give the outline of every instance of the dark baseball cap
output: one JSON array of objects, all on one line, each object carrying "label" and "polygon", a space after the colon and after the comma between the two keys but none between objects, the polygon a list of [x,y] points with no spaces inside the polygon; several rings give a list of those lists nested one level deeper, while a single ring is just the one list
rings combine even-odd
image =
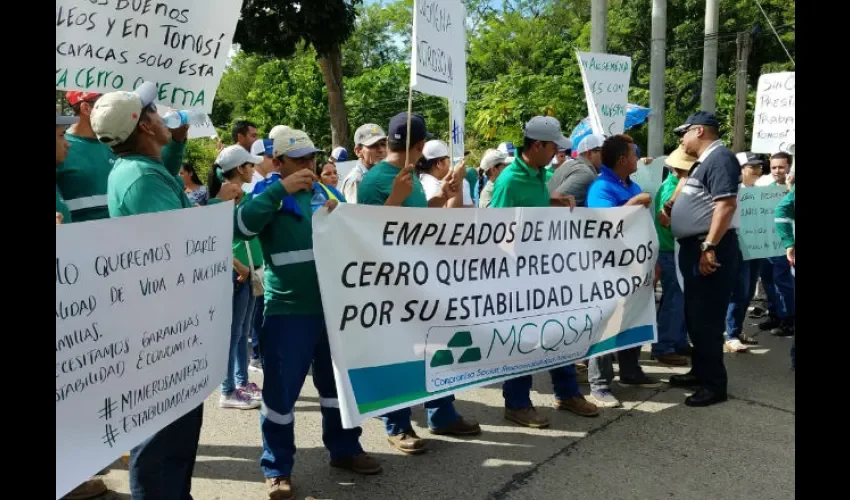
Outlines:
[{"label": "dark baseball cap", "polygon": [[[391,118],[388,129],[388,141],[395,143],[406,144],[407,140],[407,130],[408,112],[402,112]],[[434,136],[427,132],[425,121],[421,115],[416,114],[412,114],[410,121],[410,145],[415,144],[423,140],[428,140]]]},{"label": "dark baseball cap", "polygon": [[709,126],[715,128],[719,128],[719,124],[716,117],[713,113],[703,111],[699,111],[689,116],[685,123],[674,129],[674,133],[679,136],[683,136],[687,132],[690,127],[699,125],[704,126]]}]

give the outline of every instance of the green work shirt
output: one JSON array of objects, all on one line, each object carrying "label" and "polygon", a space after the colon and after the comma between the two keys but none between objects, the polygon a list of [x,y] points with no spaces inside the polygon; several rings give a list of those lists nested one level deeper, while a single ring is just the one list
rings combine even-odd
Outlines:
[{"label": "green work shirt", "polygon": [[[235,237],[232,244],[233,257],[247,267],[252,262],[255,268],[262,267],[264,262],[259,238],[255,237],[247,241]],[[252,198],[252,193],[247,193],[241,199],[237,207],[243,205]],[[248,251],[246,245],[250,248],[251,256],[251,260],[248,259]]]},{"label": "green work shirt", "polygon": [[[182,180],[167,170],[163,163],[141,155],[127,155],[117,159],[108,180],[107,197],[110,218],[193,207],[185,193]],[[171,145],[182,146],[181,151],[185,148],[185,143],[172,143]]]},{"label": "green work shirt", "polygon": [[109,146],[93,138],[82,137],[66,132],[65,136],[70,145],[67,157],[63,163],[57,166],[56,175],[56,182],[65,200],[69,210],[73,212],[75,222],[103,219],[109,217],[106,194],[108,178],[117,158]]},{"label": "green work shirt", "polygon": [[58,186],[56,186],[56,212],[63,214],[62,224],[71,223],[71,215],[66,203],[61,194]]},{"label": "green work shirt", "polygon": [[522,160],[518,150],[517,155],[512,163],[505,168],[496,180],[493,190],[492,200],[490,204],[490,208],[535,207],[550,207],[550,197],[544,168],[536,169],[529,166]]},{"label": "green work shirt", "polygon": [[[357,203],[365,205],[384,205],[391,193],[393,182],[401,169],[385,161],[383,161],[372,167],[364,176],[357,190]],[[407,207],[424,208],[428,207],[428,201],[418,176],[412,171],[413,187],[413,192],[403,201],[402,206]]]},{"label": "green work shirt", "polygon": [[674,240],[670,226],[665,227],[660,224],[658,216],[662,210],[664,205],[673,195],[678,184],[679,180],[676,176],[670,173],[660,187],[655,198],[655,215],[654,220],[659,241],[659,250],[663,252],[674,252]]}]

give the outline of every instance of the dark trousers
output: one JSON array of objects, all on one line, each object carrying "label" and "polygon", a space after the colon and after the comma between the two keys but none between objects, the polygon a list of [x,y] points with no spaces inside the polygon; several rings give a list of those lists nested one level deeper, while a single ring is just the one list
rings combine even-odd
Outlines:
[{"label": "dark trousers", "polygon": [[191,483],[197,452],[203,417],[203,404],[176,420],[131,450],[129,468],[130,489],[133,500],[192,500],[191,492]]},{"label": "dark trousers", "polygon": [[730,230],[719,241],[715,250],[716,262],[721,265],[712,273],[704,277],[699,270],[699,264],[702,253],[700,246],[705,237],[692,237],[680,239],[679,265],[684,281],[685,311],[686,325],[693,344],[692,372],[704,386],[720,391],[727,391],[727,377],[723,357],[725,318],[729,301],[736,278],[739,264],[739,249],[736,231]]}]

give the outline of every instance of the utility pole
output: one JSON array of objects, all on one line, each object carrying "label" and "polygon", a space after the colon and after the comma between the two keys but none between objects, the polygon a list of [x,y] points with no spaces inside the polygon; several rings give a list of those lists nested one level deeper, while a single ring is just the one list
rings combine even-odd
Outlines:
[{"label": "utility pole", "polygon": [[737,33],[737,63],[736,86],[736,96],[734,120],[733,146],[734,152],[741,152],[746,151],[745,137],[746,123],[747,91],[747,74],[748,60],[751,50],[752,36],[750,31]]},{"label": "utility pole", "polygon": [[591,7],[591,52],[598,53],[607,53],[607,0],[592,0]]},{"label": "utility pole", "polygon": [[719,0],[706,0],[705,27],[704,49],[703,72],[701,95],[701,110],[714,113],[716,109],[716,89],[717,67],[719,9]]},{"label": "utility pole", "polygon": [[654,158],[664,155],[665,89],[666,51],[666,18],[667,0],[652,0],[651,50],[650,101],[651,112],[649,120],[648,155]]}]

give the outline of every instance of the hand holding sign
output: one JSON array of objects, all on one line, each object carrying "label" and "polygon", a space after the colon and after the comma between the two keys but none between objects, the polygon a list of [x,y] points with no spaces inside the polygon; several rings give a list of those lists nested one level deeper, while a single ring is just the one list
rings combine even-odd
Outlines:
[{"label": "hand holding sign", "polygon": [[401,169],[394,179],[391,192],[385,204],[392,206],[400,206],[409,197],[413,190],[413,183],[414,167],[412,164],[408,164],[407,166]]}]

